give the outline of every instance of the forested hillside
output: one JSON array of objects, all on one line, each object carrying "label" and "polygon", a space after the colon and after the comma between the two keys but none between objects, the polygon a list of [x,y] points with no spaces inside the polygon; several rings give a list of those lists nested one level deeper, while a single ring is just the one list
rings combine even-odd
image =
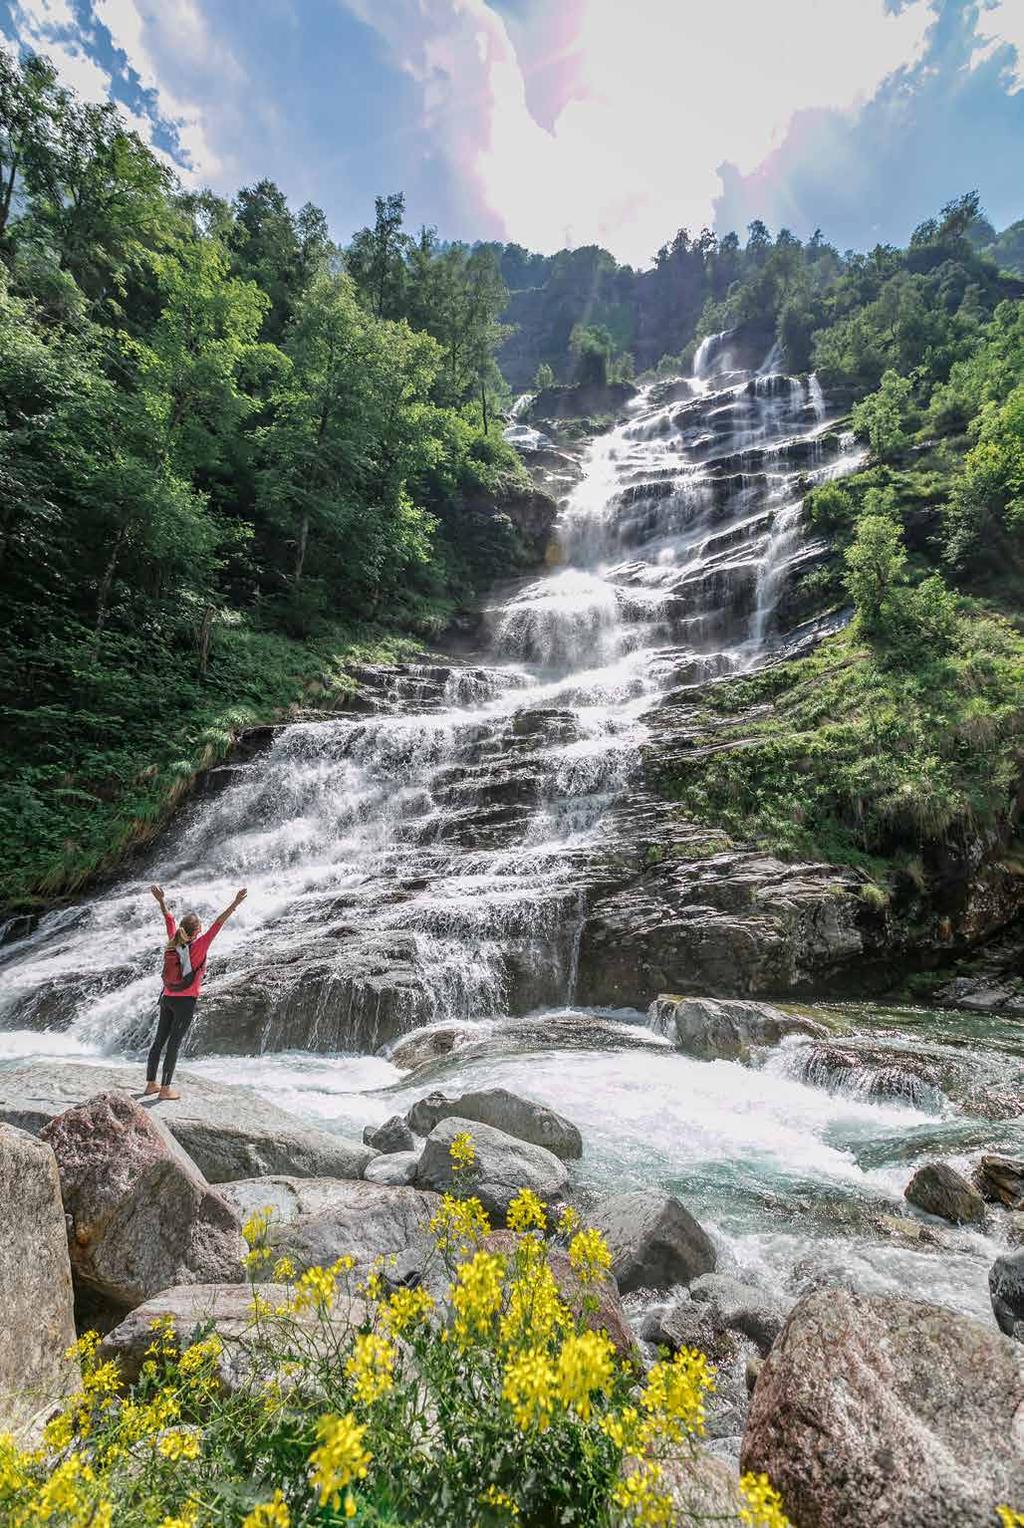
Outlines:
[{"label": "forested hillside", "polygon": [[344,660],[398,652],[411,634],[432,632],[498,567],[514,567],[522,551],[508,518],[485,510],[526,479],[493,414],[506,391],[492,360],[506,294],[491,255],[404,237],[401,197],[388,198],[343,256],[316,206],[293,210],[270,181],[242,189],[232,201],[185,192],[110,106],[86,105],[60,86],[47,63],[31,58],[18,66],[0,49],[0,600],[3,610],[0,700],[5,712],[0,823],[5,898],[71,887],[161,820],[177,793],[246,721],[269,718],[297,700],[345,689]]}]

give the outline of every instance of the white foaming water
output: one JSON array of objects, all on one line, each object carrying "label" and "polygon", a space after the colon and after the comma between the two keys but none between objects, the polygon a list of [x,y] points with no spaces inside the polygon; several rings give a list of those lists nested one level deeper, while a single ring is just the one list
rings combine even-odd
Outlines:
[{"label": "white foaming water", "polygon": [[[572,994],[588,892],[616,809],[634,781],[651,709],[671,684],[750,670],[778,642],[777,603],[801,546],[800,483],[853,470],[860,458],[851,440],[828,435],[820,386],[766,371],[754,378],[729,371],[727,334],[702,342],[686,397],[668,404],[643,391],[619,426],[591,443],[558,523],[559,569],[516,586],[487,614],[492,643],[485,668],[408,665],[384,686],[381,711],[283,728],[267,752],[236,771],[229,789],[189,809],[141,871],[80,906],[49,915],[31,936],[1,952],[0,1060],[31,1056],[136,1061],[151,1029],[162,931],[146,886],[162,881],[180,912],[192,905],[208,920],[245,883],[250,896],[219,938],[193,1039],[206,1055],[187,1063],[201,1074],[248,1083],[301,1116],[353,1134],[423,1093],[379,1055],[342,1055],[424,1023],[458,1021],[476,1045],[430,1072],[430,1083],[509,1085],[577,1119],[587,1143],[582,1173],[597,1188],[652,1183],[678,1188],[716,1228],[726,1258],[782,1286],[805,1257],[857,1257],[868,1279],[925,1290],[974,1310],[983,1282],[983,1250],[968,1246],[939,1260],[878,1243],[861,1226],[869,1206],[897,1201],[907,1168],[886,1156],[887,1142],[935,1115],[813,1087],[796,1075],[686,1060],[633,1025],[611,1026],[599,1047],[568,1052],[545,1038]],[[526,1038],[502,1047],[510,1015],[543,1009]],[[858,1228],[840,1239],[824,1228],[837,1206]],[[295,994],[305,971],[312,970],[312,992]],[[241,993],[228,1003],[224,972]],[[870,1145],[882,1165],[861,1165]]]}]

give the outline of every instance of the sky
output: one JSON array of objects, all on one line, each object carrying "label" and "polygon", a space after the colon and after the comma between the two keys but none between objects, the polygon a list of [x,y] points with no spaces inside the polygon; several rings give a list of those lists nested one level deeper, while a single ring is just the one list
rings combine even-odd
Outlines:
[{"label": "sky", "polygon": [[978,189],[989,217],[1000,228],[1024,215],[1024,0],[0,0],[0,32],[10,44],[49,54],[66,81],[91,100],[114,99],[137,131],[172,163],[183,182],[229,193],[266,176],[278,182],[296,208],[308,200],[323,207],[340,241],[372,219],[375,195],[404,190],[410,227],[432,224],[447,238],[511,240],[541,251],[600,242],[621,260],[643,267],[680,226],[742,230],[755,216],[806,237],[818,226],[841,248],[905,241],[914,225],[964,190]]}]

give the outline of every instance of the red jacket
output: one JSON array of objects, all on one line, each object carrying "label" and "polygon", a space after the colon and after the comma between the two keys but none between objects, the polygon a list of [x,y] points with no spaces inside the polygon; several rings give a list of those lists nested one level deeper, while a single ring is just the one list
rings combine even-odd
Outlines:
[{"label": "red jacket", "polygon": [[[188,946],[192,968],[201,967],[205,959],[210,945],[223,925],[223,920],[217,919],[207,931],[199,935]],[[165,985],[163,995],[169,997],[198,997],[201,989],[204,972],[201,968],[187,988],[171,991]],[[173,939],[177,928],[175,918],[168,912],[164,912],[168,943]]]}]

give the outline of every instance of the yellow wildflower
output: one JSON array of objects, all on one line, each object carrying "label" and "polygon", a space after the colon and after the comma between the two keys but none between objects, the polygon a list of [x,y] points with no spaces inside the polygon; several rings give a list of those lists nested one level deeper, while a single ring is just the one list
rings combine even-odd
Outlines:
[{"label": "yellow wildflower", "polygon": [[71,1453],[51,1474],[39,1492],[34,1508],[35,1520],[44,1523],[63,1516],[74,1522],[92,1512],[89,1488],[95,1480],[94,1472],[79,1453]]},{"label": "yellow wildflower", "polygon": [[598,1230],[592,1228],[576,1233],[569,1244],[568,1253],[570,1263],[579,1280],[585,1284],[599,1281],[610,1268],[612,1260],[611,1253],[603,1236]]},{"label": "yellow wildflower", "polygon": [[[1024,1513],[1018,1513],[1006,1505],[998,1505],[995,1510],[1002,1528],[1024,1528]],[[741,1488],[743,1483],[741,1480]]]},{"label": "yellow wildflower", "polygon": [[266,1205],[250,1215],[242,1226],[242,1235],[248,1246],[252,1248],[260,1244],[264,1240],[274,1213],[274,1206]]},{"label": "yellow wildflower", "polygon": [[568,1336],[562,1345],[557,1362],[557,1396],[565,1408],[574,1410],[585,1422],[590,1419],[592,1406],[591,1397],[595,1391],[606,1390],[614,1377],[613,1344],[604,1332],[586,1331]]},{"label": "yellow wildflower", "polygon": [[546,1229],[547,1223],[545,1207],[536,1194],[527,1188],[522,1188],[509,1206],[506,1218],[507,1227],[514,1232],[522,1233],[534,1228],[543,1233]]},{"label": "yellow wildflower", "polygon": [[118,1364],[114,1361],[110,1360],[89,1369],[83,1376],[83,1390],[94,1400],[112,1397],[121,1386],[121,1377]]},{"label": "yellow wildflower", "polygon": [[507,1366],[503,1384],[503,1396],[510,1406],[518,1426],[523,1432],[535,1424],[540,1431],[545,1431],[550,1423],[554,1399],[555,1371],[551,1358],[542,1349],[528,1349],[517,1355]]},{"label": "yellow wildflower", "polygon": [[599,1418],[597,1424],[599,1428],[618,1449],[634,1453],[638,1452],[643,1444],[642,1427],[639,1411],[633,1406],[625,1406],[620,1413],[609,1413]]},{"label": "yellow wildflower", "polygon": [[527,1267],[513,1279],[509,1287],[507,1308],[501,1319],[500,1337],[503,1348],[544,1345],[559,1332],[571,1329],[573,1322],[571,1314],[560,1298],[559,1286],[549,1265],[543,1260],[531,1260]]},{"label": "yellow wildflower", "polygon": [[163,1517],[158,1528],[196,1528],[198,1516],[198,1506],[189,1502],[179,1515]]},{"label": "yellow wildflower", "polygon": [[[72,1361],[77,1360],[84,1369],[89,1369],[96,1360],[100,1341],[99,1333],[91,1329],[65,1350],[64,1358]],[[153,1326],[158,1325],[154,1321]],[[170,1318],[161,1318],[167,1320]]]},{"label": "yellow wildflower", "polygon": [[273,1269],[273,1277],[276,1282],[290,1282],[296,1276],[296,1268],[290,1257],[284,1256],[277,1260]]},{"label": "yellow wildflower", "polygon": [[445,1251],[468,1252],[473,1245],[478,1245],[491,1233],[491,1226],[485,1210],[476,1196],[461,1201],[447,1192],[431,1220],[429,1228],[440,1248]]},{"label": "yellow wildflower", "polygon": [[450,1298],[456,1317],[454,1326],[456,1338],[465,1346],[473,1337],[485,1337],[500,1308],[503,1288],[504,1263],[500,1256],[481,1251],[457,1269],[455,1284],[451,1285]]},{"label": "yellow wildflower", "polygon": [[13,1494],[23,1489],[32,1481],[27,1467],[30,1457],[19,1449],[11,1433],[7,1431],[0,1433],[0,1495]]},{"label": "yellow wildflower", "polygon": [[214,1333],[207,1338],[193,1344],[183,1352],[179,1360],[178,1367],[180,1374],[188,1378],[201,1373],[217,1362],[223,1353],[223,1342],[218,1334]]},{"label": "yellow wildflower", "polygon": [[[310,1455],[313,1485],[319,1490],[321,1507],[330,1502],[335,1512],[339,1509],[341,1492],[355,1480],[364,1479],[373,1456],[362,1444],[366,1426],[358,1423],[352,1413],[340,1417],[334,1414],[325,1414],[317,1422],[317,1434],[320,1442]],[[346,1500],[346,1515],[354,1515],[354,1501],[350,1494]],[[353,1502],[353,1510],[349,1513],[349,1502]]]},{"label": "yellow wildflower", "polygon": [[650,1436],[680,1443],[685,1435],[703,1435],[705,1420],[704,1398],[714,1387],[713,1375],[705,1355],[697,1350],[683,1348],[670,1361],[656,1363],[649,1372],[646,1387],[641,1397],[641,1404],[647,1415],[647,1429]]},{"label": "yellow wildflower", "polygon": [[456,1134],[450,1145],[449,1152],[454,1174],[467,1171],[476,1164],[476,1153],[474,1144],[469,1133],[464,1131]]},{"label": "yellow wildflower", "polygon": [[393,1335],[400,1335],[408,1328],[426,1319],[434,1308],[435,1303],[429,1292],[421,1286],[413,1288],[401,1288],[395,1291],[381,1310],[381,1318],[384,1324]]},{"label": "yellow wildflower", "polygon": [[492,1483],[478,1498],[481,1503],[495,1511],[502,1512],[514,1519],[518,1519],[520,1515],[520,1508],[509,1493]]},{"label": "yellow wildflower", "polygon": [[270,1248],[264,1245],[258,1245],[249,1249],[242,1257],[241,1262],[246,1271],[251,1274],[257,1273],[263,1265],[270,1261],[272,1254]]},{"label": "yellow wildflower", "polygon": [[625,1512],[628,1522],[640,1528],[668,1528],[673,1523],[675,1514],[671,1496],[663,1487],[663,1474],[660,1466],[652,1459],[637,1457],[629,1459],[627,1471],[612,1489],[612,1501]]},{"label": "yellow wildflower", "polygon": [[290,1513],[281,1490],[277,1489],[270,1501],[256,1506],[243,1520],[241,1528],[290,1528],[291,1520]]},{"label": "yellow wildflower", "polygon": [[173,1316],[168,1314],[155,1318],[149,1325],[154,1334],[154,1338],[145,1353],[156,1357],[169,1356],[177,1352],[178,1344],[175,1322]]},{"label": "yellow wildflower", "polygon": [[556,1230],[561,1237],[569,1237],[577,1230],[580,1224],[580,1218],[574,1207],[566,1205],[562,1210],[558,1220]]},{"label": "yellow wildflower", "polygon": [[306,1270],[296,1282],[293,1300],[293,1309],[298,1312],[312,1307],[322,1312],[329,1310],[333,1303],[335,1291],[336,1277],[333,1269],[326,1269],[321,1266],[315,1266]]},{"label": "yellow wildflower", "polygon": [[201,1442],[197,1433],[192,1430],[176,1428],[167,1431],[159,1440],[157,1446],[159,1453],[164,1457],[174,1462],[197,1459],[201,1452]]},{"label": "yellow wildflower", "polygon": [[352,1353],[345,1366],[346,1373],[354,1382],[355,1399],[363,1405],[370,1405],[394,1387],[394,1367],[399,1353],[394,1344],[373,1332],[356,1336]]},{"label": "yellow wildflower", "polygon": [[[792,1528],[784,1512],[781,1498],[771,1485],[767,1474],[748,1474],[740,1479],[740,1490],[746,1504],[739,1512],[740,1521],[754,1528]],[[1010,1528],[1015,1523],[1024,1524],[1024,1517],[1011,1517],[1008,1522],[1004,1519],[1003,1528]]]}]

